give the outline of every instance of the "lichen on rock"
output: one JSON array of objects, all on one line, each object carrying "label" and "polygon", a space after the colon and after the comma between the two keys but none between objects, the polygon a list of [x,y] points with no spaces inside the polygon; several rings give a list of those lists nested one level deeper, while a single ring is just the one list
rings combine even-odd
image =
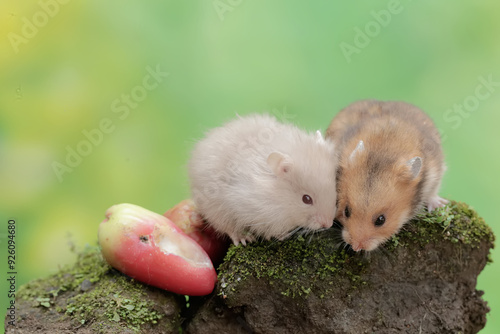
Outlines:
[{"label": "lichen on rock", "polygon": [[[162,329],[161,333],[177,333],[180,326],[179,305],[177,298],[173,294],[138,283],[113,269],[104,261],[98,247],[90,247],[79,254],[75,264],[62,269],[57,273],[46,278],[34,280],[20,287],[17,295],[18,303],[18,317],[16,333],[23,333],[23,327],[26,333],[33,333],[30,324],[37,321],[40,332],[48,331],[56,333],[60,330],[69,329],[75,330],[81,328],[94,333],[129,333],[141,332],[156,327]],[[13,329],[6,326],[7,330]]]},{"label": "lichen on rock", "polygon": [[[250,276],[259,279],[265,279],[276,288],[281,288],[280,293],[285,296],[306,296],[314,289],[318,287],[317,281],[327,281],[331,285],[344,285],[350,289],[354,289],[365,283],[361,278],[361,274],[366,270],[364,259],[353,257],[344,249],[339,251],[325,233],[319,238],[312,239],[302,236],[298,236],[281,242],[273,241],[263,241],[245,246],[231,246],[225,258],[224,262],[219,268],[219,277],[220,295],[225,298],[240,285]],[[315,291],[321,295],[326,295],[329,289],[322,291]],[[342,278],[333,280],[332,281],[332,277]]]},{"label": "lichen on rock", "polygon": [[402,231],[378,249],[368,253],[356,253],[335,246],[341,232],[334,229],[307,237],[299,236],[283,242],[263,241],[245,246],[232,246],[219,270],[218,296],[224,303],[213,299],[200,310],[188,327],[189,333],[212,333],[228,327],[236,328],[241,332],[278,333],[421,333],[475,333],[484,327],[488,308],[481,298],[482,292],[475,290],[477,276],[489,260],[489,250],[493,247],[494,237],[491,229],[475,211],[464,203],[453,202],[431,213],[423,212],[405,226]]},{"label": "lichen on rock", "polygon": [[[318,287],[317,280],[326,280],[329,285],[342,285],[352,289],[367,283],[362,278],[370,261],[371,254],[357,255],[343,247],[339,248],[335,242],[335,230],[307,237],[299,235],[283,242],[271,241],[262,241],[245,246],[233,246],[229,249],[224,262],[219,269],[220,294],[226,298],[249,276],[268,279],[271,284],[278,284],[286,289],[280,293],[287,296],[306,296],[314,289]],[[452,201],[449,205],[431,212],[423,211],[385,244],[375,254],[387,251],[394,252],[399,247],[423,247],[432,242],[448,242],[459,245],[477,247],[484,241],[494,243],[494,236],[491,229],[468,204]],[[330,289],[323,291],[317,291],[323,299]]]},{"label": "lichen on rock", "polygon": [[437,242],[442,241],[479,247],[482,242],[487,241],[494,243],[495,238],[491,229],[472,207],[462,202],[451,201],[448,205],[437,209],[432,212],[423,211],[416,217],[397,235],[392,238],[385,246],[388,249],[393,249],[399,244],[401,240],[410,240],[423,246],[430,242]]},{"label": "lichen on rock", "polygon": [[474,210],[464,203],[453,202],[430,213],[423,212],[410,222],[396,235],[378,249],[368,253],[356,253],[338,245],[340,229],[332,229],[310,235],[297,235],[285,241],[262,241],[243,246],[231,246],[219,270],[217,287],[210,296],[189,299],[190,309],[183,297],[136,282],[109,267],[103,260],[97,248],[90,249],[79,255],[76,263],[47,278],[33,281],[21,287],[17,296],[18,316],[17,328],[10,333],[65,333],[69,331],[77,333],[175,333],[184,332],[193,334],[232,333],[333,333],[340,334],[363,333],[476,333],[484,327],[488,310],[486,302],[481,299],[482,292],[476,290],[477,277],[486,264],[491,261],[488,254],[494,243],[493,231]]}]

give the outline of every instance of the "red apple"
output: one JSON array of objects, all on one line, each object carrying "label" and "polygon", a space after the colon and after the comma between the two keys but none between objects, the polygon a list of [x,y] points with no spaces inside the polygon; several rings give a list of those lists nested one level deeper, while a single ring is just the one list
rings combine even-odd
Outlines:
[{"label": "red apple", "polygon": [[188,199],[182,201],[164,213],[164,215],[182,229],[185,234],[186,234],[198,243],[207,253],[214,264],[220,263],[225,255],[229,246],[229,240],[216,232],[213,228],[206,223],[201,216],[197,213],[195,204],[192,200]]},{"label": "red apple", "polygon": [[213,291],[217,278],[216,272],[208,255],[194,240],[189,237],[177,226],[167,218],[138,206],[130,204],[121,204],[113,206],[106,211],[106,217],[99,227],[99,241],[103,256],[110,265],[127,275],[137,280],[175,293],[196,296],[207,295]]}]

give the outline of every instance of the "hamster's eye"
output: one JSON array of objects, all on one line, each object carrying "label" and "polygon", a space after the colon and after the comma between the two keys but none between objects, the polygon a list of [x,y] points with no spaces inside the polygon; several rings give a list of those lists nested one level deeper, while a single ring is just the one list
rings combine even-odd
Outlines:
[{"label": "hamster's eye", "polygon": [[347,219],[348,218],[349,218],[351,214],[351,211],[349,207],[347,205],[344,212],[344,213]]},{"label": "hamster's eye", "polygon": [[382,226],[385,222],[385,217],[384,215],[380,215],[375,221],[375,223],[374,221],[375,226]]},{"label": "hamster's eye", "polygon": [[313,200],[312,199],[309,195],[305,194],[304,196],[303,194],[302,201],[306,204],[311,205],[313,204]]}]

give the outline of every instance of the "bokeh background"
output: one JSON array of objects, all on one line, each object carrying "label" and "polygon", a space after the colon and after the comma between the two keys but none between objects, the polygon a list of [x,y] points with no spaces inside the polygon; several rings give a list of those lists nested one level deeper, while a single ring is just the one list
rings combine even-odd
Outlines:
[{"label": "bokeh background", "polygon": [[[467,1],[443,0],[340,1],[236,0],[175,1],[59,0],[26,1],[2,0],[0,4],[0,229],[0,252],[2,277],[6,276],[7,240],[7,222],[11,217],[17,221],[17,285],[51,273],[76,257],[69,249],[96,244],[98,226],[107,208],[116,203],[131,202],[161,213],[189,195],[186,165],[192,145],[210,128],[221,125],[238,114],[267,111],[308,130],[325,129],[336,112],[355,100],[367,98],[409,101],[430,113],[443,135],[448,168],[440,195],[471,204],[500,236],[498,197],[500,161],[499,153],[500,57],[500,2],[495,0]],[[494,263],[487,266],[479,278],[478,285],[492,309],[487,326],[481,333],[498,333],[500,329],[500,256],[498,249],[493,252]],[[0,310],[5,310],[8,301],[6,279],[0,279]],[[68,152],[81,152],[80,158]]]}]

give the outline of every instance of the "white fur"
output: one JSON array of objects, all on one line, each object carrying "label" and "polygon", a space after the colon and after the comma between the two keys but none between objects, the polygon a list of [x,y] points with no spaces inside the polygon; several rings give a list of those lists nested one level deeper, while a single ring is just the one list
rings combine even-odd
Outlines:
[{"label": "white fur", "polygon": [[[308,134],[291,125],[280,123],[269,115],[251,115],[234,120],[221,127],[212,130],[194,148],[189,164],[189,173],[192,195],[198,210],[215,229],[230,236],[235,244],[253,241],[256,236],[283,239],[289,236],[290,232],[298,227],[303,227],[313,230],[331,226],[336,212],[336,171],[338,158],[333,145],[329,140],[318,140],[318,134]],[[312,205],[303,204],[302,198],[306,193],[314,200]]]}]

